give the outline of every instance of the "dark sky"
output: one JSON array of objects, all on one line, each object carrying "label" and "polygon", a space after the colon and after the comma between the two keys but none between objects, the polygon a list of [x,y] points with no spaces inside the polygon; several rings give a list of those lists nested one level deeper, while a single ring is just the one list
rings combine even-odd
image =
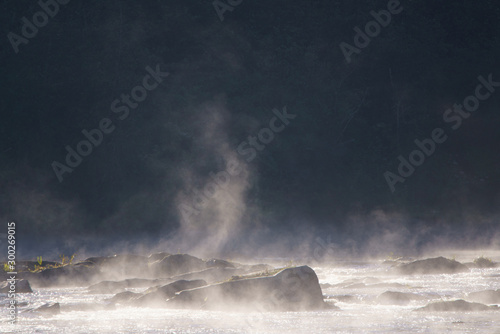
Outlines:
[{"label": "dark sky", "polygon": [[500,199],[500,64],[500,4],[496,1],[363,1],[325,0],[117,1],[5,1],[1,2],[1,73],[2,87],[0,135],[0,216],[3,221],[17,221],[19,232],[34,240],[52,235],[157,236],[180,232],[192,239],[199,234],[211,234],[215,244],[246,231],[335,230],[336,239],[365,238],[367,231],[401,229],[493,237],[498,230]]}]

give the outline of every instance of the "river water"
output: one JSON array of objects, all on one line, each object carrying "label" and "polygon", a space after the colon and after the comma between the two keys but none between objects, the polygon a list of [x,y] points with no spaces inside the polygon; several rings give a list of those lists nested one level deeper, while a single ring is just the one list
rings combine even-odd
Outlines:
[{"label": "river water", "polygon": [[[252,313],[142,308],[119,308],[112,310],[63,312],[54,316],[41,316],[27,310],[51,302],[59,302],[62,306],[82,303],[105,304],[105,299],[114,295],[88,294],[85,288],[46,289],[34,289],[34,294],[18,294],[17,301],[21,304],[16,325],[7,324],[6,295],[1,295],[0,333],[200,333],[415,333],[500,333],[500,311],[456,312],[418,312],[414,310],[433,301],[467,299],[467,293],[490,289],[500,289],[500,268],[474,269],[470,272],[450,275],[429,275],[399,276],[389,275],[386,264],[380,261],[340,263],[330,266],[312,266],[322,284],[327,283],[336,286],[330,287],[322,286],[325,297],[340,309],[314,312],[290,312]],[[378,303],[376,297],[386,291],[410,292],[422,296],[422,300],[415,300],[406,305],[383,305]]]}]

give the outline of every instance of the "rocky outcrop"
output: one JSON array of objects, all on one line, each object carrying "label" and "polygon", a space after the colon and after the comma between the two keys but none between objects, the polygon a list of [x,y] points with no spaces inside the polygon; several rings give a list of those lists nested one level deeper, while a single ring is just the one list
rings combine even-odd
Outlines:
[{"label": "rocky outcrop", "polygon": [[294,311],[315,310],[328,308],[327,304],[324,302],[322,292],[315,272],[309,266],[303,266],[292,268],[284,269],[271,276],[264,276],[244,278],[180,292],[166,303],[170,307],[230,310],[247,310],[252,309],[261,310]]},{"label": "rocky outcrop", "polygon": [[403,264],[395,268],[396,273],[407,275],[422,274],[451,274],[471,271],[466,266],[454,260],[450,260],[442,257],[420,260],[405,264]]},{"label": "rocky outcrop", "polygon": [[498,290],[487,290],[469,293],[467,297],[467,299],[475,302],[478,302],[486,304],[500,304],[500,289],[496,289]]},{"label": "rocky outcrop", "polygon": [[456,300],[454,301],[447,301],[432,303],[424,307],[417,309],[416,311],[441,312],[462,312],[481,311],[498,310],[498,306],[489,306],[479,303],[473,303],[462,300]]}]

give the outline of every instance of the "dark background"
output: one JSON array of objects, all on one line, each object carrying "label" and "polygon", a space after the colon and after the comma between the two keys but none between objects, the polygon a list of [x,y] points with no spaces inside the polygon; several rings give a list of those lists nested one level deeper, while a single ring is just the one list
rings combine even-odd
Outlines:
[{"label": "dark background", "polygon": [[[17,234],[36,245],[52,238],[57,240],[95,235],[130,240],[171,235],[181,226],[175,198],[185,188],[179,169],[190,164],[201,179],[208,179],[208,173],[224,169],[219,157],[210,153],[199,131],[205,121],[199,111],[207,104],[223,105],[226,143],[233,148],[269,123],[273,108],[286,109],[297,116],[249,165],[253,173],[244,192],[245,203],[253,213],[243,215],[241,224],[250,230],[257,226],[276,233],[295,231],[333,234],[338,243],[352,239],[360,243],[376,231],[396,231],[404,228],[408,235],[418,234],[417,246],[439,236],[462,245],[464,240],[473,245],[491,242],[498,230],[500,199],[500,109],[498,91],[455,131],[442,121],[443,112],[474,92],[479,74],[500,81],[500,4],[496,1],[400,1],[404,9],[348,65],[338,45],[343,41],[353,45],[354,26],[362,27],[372,19],[369,11],[387,9],[387,1],[283,0],[244,0],[220,21],[211,1],[95,1],[71,0],[16,54],[6,37],[9,32],[20,34],[23,15],[30,19],[40,8],[36,1],[4,0],[0,10],[2,98],[0,102],[0,216],[3,221],[17,221]],[[50,165],[55,160],[64,163],[66,144],[74,148],[83,137],[81,129],[94,129],[104,116],[113,119],[116,131],[104,137],[103,143],[60,183]],[[382,174],[386,171],[397,172],[399,154],[407,157],[416,148],[413,140],[428,138],[435,127],[442,127],[450,137],[392,194]],[[157,66],[171,74],[122,122],[109,110],[112,101],[142,82],[146,66]]]}]

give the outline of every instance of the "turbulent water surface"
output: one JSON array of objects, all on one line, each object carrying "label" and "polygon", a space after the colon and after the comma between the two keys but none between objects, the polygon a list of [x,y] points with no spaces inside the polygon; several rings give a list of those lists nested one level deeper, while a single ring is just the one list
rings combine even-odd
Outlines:
[{"label": "turbulent water surface", "polygon": [[[81,303],[106,304],[105,299],[114,295],[88,294],[85,288],[35,289],[33,294],[18,294],[20,306],[17,325],[12,326],[2,320],[0,332],[29,333],[285,333],[403,333],[407,332],[424,333],[500,333],[500,311],[454,312],[417,312],[416,309],[434,301],[466,299],[469,292],[500,288],[500,268],[473,269],[469,272],[449,275],[433,275],[395,276],[388,273],[388,266],[381,261],[354,262],[328,266],[313,267],[317,274],[321,284],[328,283],[335,286],[322,286],[325,297],[340,309],[314,312],[297,312],[249,313],[140,308],[119,308],[112,310],[63,312],[57,315],[43,317],[28,310],[49,302],[59,302],[62,306]],[[387,291],[409,292],[422,296],[421,300],[414,300],[404,305],[382,305],[377,300],[377,296]],[[6,319],[6,295],[2,295],[1,318]],[[382,283],[397,283],[389,286]]]}]

